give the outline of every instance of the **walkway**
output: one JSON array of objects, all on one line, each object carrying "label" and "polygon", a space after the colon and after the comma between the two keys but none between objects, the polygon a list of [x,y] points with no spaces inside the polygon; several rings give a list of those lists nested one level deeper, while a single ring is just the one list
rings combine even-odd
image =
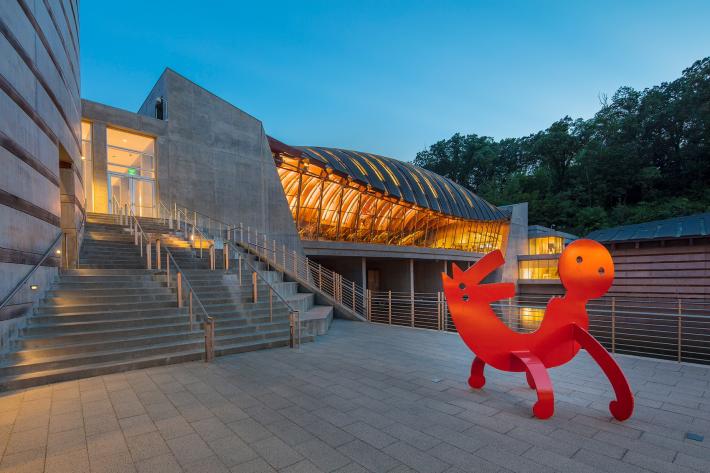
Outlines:
[{"label": "walkway", "polygon": [[403,328],[336,321],[329,335],[304,346],[300,353],[284,348],[225,357],[209,365],[197,362],[105,376],[0,395],[0,471],[5,472],[232,472],[405,471],[436,472],[556,471],[569,472],[710,471],[710,437],[701,442],[685,439],[687,432],[710,436],[710,368],[628,357],[619,357],[637,395],[637,411],[630,421],[622,424],[610,421],[607,405],[611,395],[602,374],[585,354],[552,373],[557,399],[555,417],[545,422],[530,418],[533,395],[522,376],[488,371],[488,384],[480,393],[469,390],[465,382],[471,356],[456,335]]}]

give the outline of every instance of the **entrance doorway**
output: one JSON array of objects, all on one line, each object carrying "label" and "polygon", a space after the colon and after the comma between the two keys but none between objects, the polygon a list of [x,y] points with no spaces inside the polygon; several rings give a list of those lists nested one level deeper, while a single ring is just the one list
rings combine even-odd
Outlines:
[{"label": "entrance doorway", "polygon": [[118,174],[109,173],[109,208],[111,212],[118,210],[112,207],[117,203],[122,208],[127,205],[137,217],[155,217],[155,182],[151,179],[141,178]]}]

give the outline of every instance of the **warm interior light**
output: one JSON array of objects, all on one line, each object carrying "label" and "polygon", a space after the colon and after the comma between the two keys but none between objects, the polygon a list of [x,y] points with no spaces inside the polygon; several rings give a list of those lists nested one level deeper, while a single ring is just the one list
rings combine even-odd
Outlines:
[{"label": "warm interior light", "polygon": [[61,253],[61,250],[59,249],[58,249],[54,252],[58,255],[62,254]]},{"label": "warm interior light", "polygon": [[39,288],[39,286],[35,284],[31,284],[33,285],[30,285],[30,289],[34,291],[34,290],[38,290]]},{"label": "warm interior light", "polygon": [[81,160],[86,160],[86,157],[82,155],[81,158]]}]

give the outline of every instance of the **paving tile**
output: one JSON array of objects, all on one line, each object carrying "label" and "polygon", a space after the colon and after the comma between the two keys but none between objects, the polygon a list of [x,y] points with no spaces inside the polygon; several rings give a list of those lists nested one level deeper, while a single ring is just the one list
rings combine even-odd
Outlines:
[{"label": "paving tile", "polygon": [[135,473],[136,470],[129,452],[120,452],[94,458],[90,456],[90,467],[92,473]]},{"label": "paving tile", "polygon": [[114,431],[102,433],[87,437],[87,447],[90,459],[92,462],[92,470],[94,459],[105,456],[119,454],[128,454],[128,449],[123,434],[119,429]]},{"label": "paving tile", "polygon": [[36,448],[38,449],[24,450],[16,453],[8,454],[6,451],[0,462],[0,473],[40,473],[44,470],[45,462],[45,448]]},{"label": "paving tile", "polygon": [[252,443],[272,436],[273,434],[263,426],[251,418],[241,420],[228,424],[229,428],[247,443]]},{"label": "paving tile", "polygon": [[379,449],[382,449],[388,445],[395,443],[397,439],[378,429],[360,421],[348,425],[342,428],[357,438]]},{"label": "paving tile", "polygon": [[183,466],[183,471],[186,473],[229,473],[229,469],[221,462],[219,458],[215,456],[203,458],[198,461]]},{"label": "paving tile", "polygon": [[197,421],[191,423],[191,427],[206,441],[225,437],[233,435],[233,431],[228,428],[222,421],[215,417],[211,417],[209,418]]},{"label": "paving tile", "polygon": [[277,471],[270,466],[267,462],[260,458],[259,458],[235,466],[231,468],[231,472],[236,473],[274,473]]},{"label": "paving tile", "polygon": [[183,418],[179,416],[160,420],[154,422],[157,428],[163,437],[163,438],[167,440],[194,433],[194,430],[190,424]]},{"label": "paving tile", "polygon": [[194,463],[201,459],[214,455],[206,443],[200,438],[198,434],[194,433],[175,438],[166,440],[166,442],[178,462],[183,465]]},{"label": "paving tile", "polygon": [[120,427],[126,438],[133,436],[156,431],[157,429],[151,418],[146,414],[119,419]]},{"label": "paving tile", "polygon": [[47,455],[45,463],[45,473],[90,473],[90,468],[88,454],[86,448],[79,450],[72,450],[60,453],[56,455]]},{"label": "paving tile", "polygon": [[281,440],[276,437],[270,437],[251,444],[251,447],[272,466],[277,469],[283,468],[299,461],[304,458],[300,454]]},{"label": "paving tile", "polygon": [[217,455],[222,463],[229,467],[243,463],[257,458],[258,456],[254,450],[235,434],[229,436],[216,439],[210,441],[209,446],[213,452]]},{"label": "paving tile", "polygon": [[439,473],[449,468],[450,464],[444,462],[437,458],[411,446],[403,442],[397,442],[384,448],[383,451],[404,464],[422,473]]},{"label": "paving tile", "polygon": [[170,451],[161,435],[157,432],[149,432],[129,437],[125,439],[134,462],[148,459],[152,457],[170,453]]},{"label": "paving tile", "polygon": [[75,429],[53,433],[49,433],[47,445],[47,456],[53,456],[71,452],[75,450],[87,450],[87,443],[83,426]]},{"label": "paving tile", "polygon": [[641,468],[626,462],[608,456],[597,450],[588,450],[582,447],[573,457],[574,460],[606,472],[613,473],[640,473],[644,471]]},{"label": "paving tile", "polygon": [[314,464],[307,460],[303,460],[298,462],[280,470],[279,471],[283,473],[322,473],[322,470],[318,469]]},{"label": "paving tile", "polygon": [[351,460],[321,440],[313,439],[300,444],[295,447],[298,452],[317,466],[320,470],[328,472],[335,470],[349,464]]},{"label": "paving tile", "polygon": [[473,471],[483,473],[496,472],[500,471],[500,467],[483,459],[456,447],[443,442],[426,451],[427,454],[435,457],[446,463],[454,465],[461,471]]},{"label": "paving tile", "polygon": [[5,455],[9,455],[29,450],[46,449],[48,434],[48,426],[38,428],[10,434],[5,450]]},{"label": "paving tile", "polygon": [[174,473],[182,471],[175,457],[171,454],[165,454],[156,456],[143,461],[135,462],[134,465],[138,473]]},{"label": "paving tile", "polygon": [[400,464],[399,461],[364,442],[358,439],[354,440],[341,446],[336,449],[357,463],[374,472],[385,472],[391,470]]}]

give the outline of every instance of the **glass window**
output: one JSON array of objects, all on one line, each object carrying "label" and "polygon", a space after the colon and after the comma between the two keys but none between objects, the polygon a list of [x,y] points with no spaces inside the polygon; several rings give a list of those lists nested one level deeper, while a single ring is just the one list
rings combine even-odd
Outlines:
[{"label": "glass window", "polygon": [[152,138],[111,128],[107,128],[108,156],[108,171],[114,173],[126,174],[132,176],[154,179],[155,175],[154,150],[156,141]]},{"label": "glass window", "polygon": [[533,279],[559,279],[558,266],[558,260],[554,259],[546,259],[542,260],[529,260],[519,261],[519,278],[528,280]]},{"label": "glass window", "polygon": [[564,245],[564,241],[563,237],[552,236],[548,237],[529,238],[529,254],[532,255],[555,254],[559,254],[562,252]]},{"label": "glass window", "polygon": [[81,160],[82,158],[82,175],[84,187],[85,204],[84,202],[85,211],[94,212],[93,174],[93,167],[92,144],[91,136],[92,132],[92,126],[90,122],[82,121],[81,123],[82,141]]}]

